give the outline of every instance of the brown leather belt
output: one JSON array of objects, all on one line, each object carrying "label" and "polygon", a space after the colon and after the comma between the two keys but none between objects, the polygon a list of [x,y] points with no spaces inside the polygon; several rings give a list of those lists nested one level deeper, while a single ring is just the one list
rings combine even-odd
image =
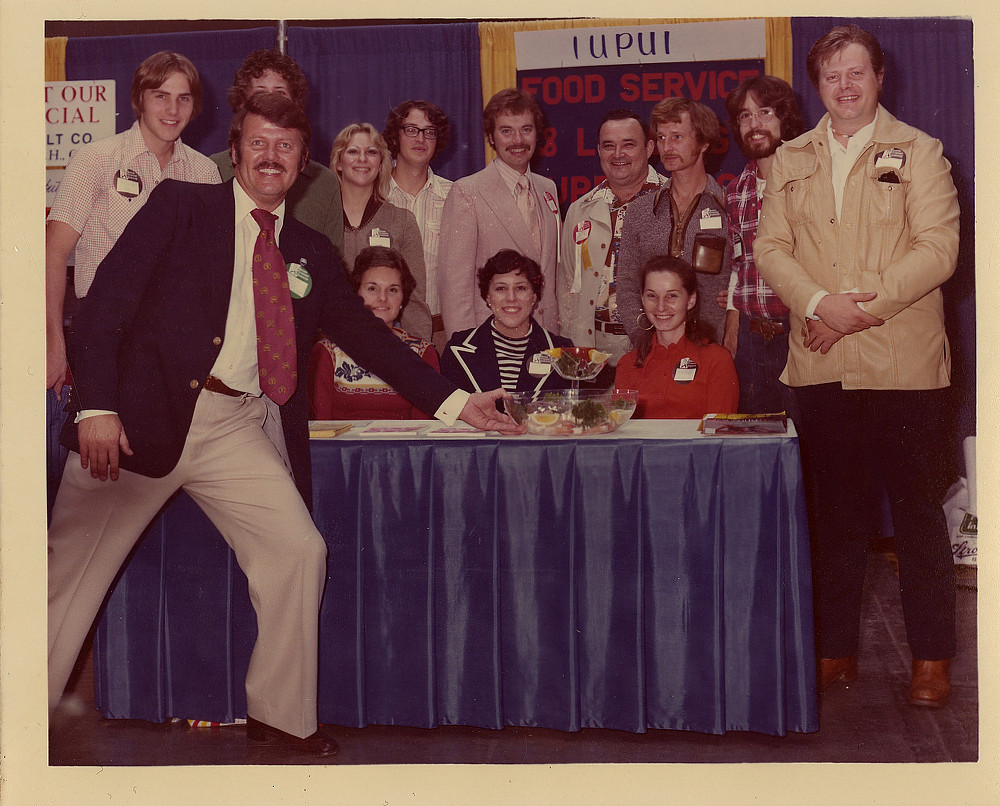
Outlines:
[{"label": "brown leather belt", "polygon": [[624,326],[619,323],[607,322],[600,320],[595,320],[595,329],[610,335],[625,336],[627,335],[627,331],[625,330]]},{"label": "brown leather belt", "polygon": [[779,335],[783,335],[789,332],[789,326],[784,322],[780,320],[767,319],[759,318],[761,319],[750,318],[749,325],[749,331],[761,334],[764,339],[768,341]]},{"label": "brown leather belt", "polygon": [[216,377],[209,375],[204,382],[204,388],[209,391],[233,397],[240,397],[249,394],[232,389]]}]

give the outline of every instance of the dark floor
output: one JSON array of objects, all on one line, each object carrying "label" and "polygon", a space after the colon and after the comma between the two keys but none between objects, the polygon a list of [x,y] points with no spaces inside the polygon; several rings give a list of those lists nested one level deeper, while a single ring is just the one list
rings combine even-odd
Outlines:
[{"label": "dark floor", "polygon": [[[979,708],[977,658],[977,576],[974,568],[958,567],[958,607],[959,653],[952,666],[953,691],[950,703],[942,710],[912,707],[905,700],[910,664],[891,553],[872,552],[869,563],[857,684],[833,688],[820,698],[820,731],[779,737],[733,732],[720,736],[658,729],[641,735],[593,728],[571,733],[542,729],[509,727],[501,731],[476,728],[440,727],[433,730],[376,726],[361,729],[328,727],[342,748],[334,763],[351,765],[448,763],[531,764],[618,762],[918,762],[977,761],[979,756]],[[154,724],[135,720],[105,720],[93,709],[92,668],[86,663],[73,690],[83,709],[78,716],[61,709],[52,719],[49,765],[162,765],[311,764],[311,760],[273,755],[257,748],[248,748],[243,727],[192,729],[185,723]]]}]

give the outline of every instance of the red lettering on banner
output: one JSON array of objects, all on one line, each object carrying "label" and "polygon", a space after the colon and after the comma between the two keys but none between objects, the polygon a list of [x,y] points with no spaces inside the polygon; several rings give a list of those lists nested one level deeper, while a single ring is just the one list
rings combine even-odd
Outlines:
[{"label": "red lettering on banner", "polygon": [[542,77],[536,76],[522,78],[521,85],[521,89],[525,92],[537,97]]},{"label": "red lettering on banner", "polygon": [[565,76],[555,75],[542,77],[534,76],[522,79],[521,85],[523,90],[539,98],[547,105],[594,103],[602,103],[605,98],[605,85],[603,76],[595,74],[578,75],[570,74]]},{"label": "red lettering on banner", "polygon": [[683,96],[684,80],[684,76],[679,73],[663,73],[664,89],[663,94],[656,98],[649,98],[649,100],[661,100],[667,97]]},{"label": "red lettering on banner", "polygon": [[640,77],[633,73],[626,73],[621,76],[620,81],[621,88],[620,97],[623,101],[631,103],[640,99],[639,83]]},{"label": "red lettering on banner", "polygon": [[584,195],[603,181],[606,177],[602,174],[591,177],[578,175],[560,177],[559,188],[559,196],[561,204],[567,202],[572,203]]},{"label": "red lettering on banner", "polygon": [[690,90],[689,98],[699,101],[702,99],[708,74],[704,72],[701,72],[696,84],[691,73],[684,73],[685,82]]},{"label": "red lettering on banner", "polygon": [[587,148],[584,143],[585,133],[585,129],[581,127],[577,129],[577,156],[596,156],[596,149],[592,148]]}]

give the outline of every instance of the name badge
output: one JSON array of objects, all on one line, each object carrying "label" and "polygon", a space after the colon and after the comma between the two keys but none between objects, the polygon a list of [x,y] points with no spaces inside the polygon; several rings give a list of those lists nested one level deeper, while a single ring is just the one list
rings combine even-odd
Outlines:
[{"label": "name badge", "polygon": [[551,212],[558,215],[558,205],[553,197],[550,192],[545,192],[544,196],[546,203],[549,208]]},{"label": "name badge", "polygon": [[134,198],[140,195],[142,190],[142,181],[140,176],[134,171],[130,169],[126,169],[125,171],[119,170],[115,177],[115,190],[124,197],[129,198]]},{"label": "name badge", "polygon": [[310,274],[305,268],[306,260],[302,258],[300,263],[290,263],[286,265],[290,294],[293,299],[301,299],[308,295],[312,287],[312,279]]},{"label": "name badge", "polygon": [[578,245],[583,244],[588,239],[591,229],[591,223],[588,219],[584,221],[580,222],[574,227],[573,234],[574,243]]},{"label": "name badge", "polygon": [[737,235],[733,243],[733,251],[732,255],[733,259],[737,259],[741,257],[743,253],[742,248],[742,240],[741,236]]},{"label": "name badge", "polygon": [[875,156],[875,162],[874,164],[876,169],[885,169],[900,170],[905,165],[906,157],[905,152],[897,146],[877,153]]},{"label": "name badge", "polygon": [[369,240],[369,246],[380,246],[388,248],[391,246],[389,233],[382,229],[378,228],[373,228]]},{"label": "name badge", "polygon": [[536,377],[543,377],[547,375],[551,372],[551,359],[546,353],[536,353],[531,359],[528,368],[529,374]]},{"label": "name badge", "polygon": [[722,217],[718,212],[710,209],[701,210],[700,225],[701,230],[722,230]]},{"label": "name badge", "polygon": [[685,357],[680,360],[675,368],[673,376],[674,381],[679,384],[686,384],[692,382],[695,378],[697,372],[698,366],[692,359]]}]

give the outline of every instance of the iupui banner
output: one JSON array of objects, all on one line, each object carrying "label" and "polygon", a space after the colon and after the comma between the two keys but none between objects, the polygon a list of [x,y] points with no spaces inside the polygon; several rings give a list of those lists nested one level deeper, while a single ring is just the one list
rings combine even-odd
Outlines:
[{"label": "iupui banner", "polygon": [[[696,23],[516,32],[517,85],[537,98],[550,123],[537,170],[557,182],[562,210],[604,179],[597,155],[598,126],[605,113],[613,109],[631,109],[648,122],[653,105],[667,97],[684,96],[705,104],[719,116],[722,135],[718,144],[706,156],[706,167],[723,186],[743,169],[746,161],[730,134],[724,100],[745,78],[763,74],[766,39],[764,19]],[[651,163],[662,172],[655,150]]]}]

